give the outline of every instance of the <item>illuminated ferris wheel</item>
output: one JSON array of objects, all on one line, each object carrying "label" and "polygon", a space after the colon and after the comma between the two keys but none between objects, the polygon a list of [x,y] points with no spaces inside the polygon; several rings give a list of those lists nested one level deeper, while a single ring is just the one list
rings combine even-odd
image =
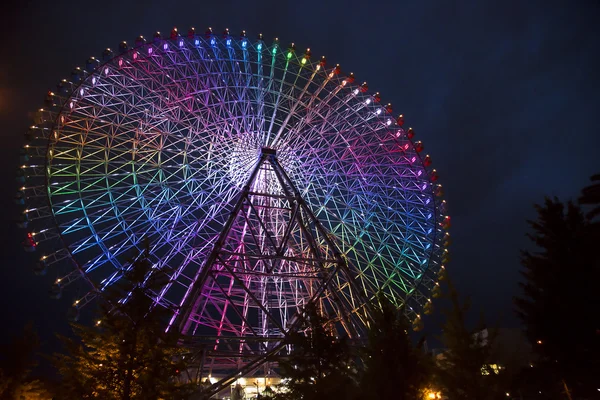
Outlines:
[{"label": "illuminated ferris wheel", "polygon": [[[169,271],[172,281],[154,294],[155,302],[174,311],[169,325],[185,334],[212,337],[214,351],[230,352],[216,361],[223,369],[240,364],[238,358],[275,351],[279,338],[297,327],[297,312],[311,302],[344,334],[359,338],[368,318],[367,302],[378,292],[386,293],[397,305],[404,305],[416,329],[421,326],[421,313],[431,312],[431,298],[439,294],[438,283],[447,260],[448,220],[437,175],[421,142],[413,141],[414,130],[404,128],[404,117],[393,117],[391,105],[382,105],[379,93],[369,93],[366,83],[357,83],[353,75],[292,46],[225,32],[197,34],[192,28],[186,36],[174,31],[166,38],[157,33],[149,43],[140,36],[131,47],[122,42],[116,54],[107,48],[100,59],[90,58],[83,69],[76,69],[49,94],[27,135],[17,179],[21,184],[15,200],[24,207],[19,224],[28,229],[24,249],[41,254],[35,272],[56,275],[52,296],[61,297],[64,288],[79,280],[86,289],[73,302],[78,310],[120,279],[147,238],[153,268]],[[257,348],[248,339],[257,339]]]}]

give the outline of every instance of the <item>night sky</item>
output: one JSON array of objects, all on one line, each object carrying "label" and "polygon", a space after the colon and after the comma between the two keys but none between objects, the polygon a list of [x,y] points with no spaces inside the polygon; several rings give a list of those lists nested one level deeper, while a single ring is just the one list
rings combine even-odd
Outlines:
[{"label": "night sky", "polygon": [[600,172],[600,132],[597,127],[600,108],[600,7],[597,1],[358,1],[158,1],[150,0],[133,5],[124,1],[83,2],[82,1],[13,2],[0,18],[3,40],[0,58],[0,163],[5,178],[0,203],[2,212],[0,290],[3,318],[0,340],[17,333],[27,321],[34,320],[47,346],[53,342],[53,331],[66,332],[66,310],[73,297],[52,301],[48,295],[53,276],[35,277],[32,270],[35,257],[23,252],[20,243],[26,233],[12,224],[18,213],[12,199],[17,186],[14,177],[23,135],[30,123],[28,113],[42,106],[45,93],[76,66],[83,66],[89,56],[99,56],[105,47],[115,48],[122,39],[131,43],[139,33],[149,38],[157,29],[167,34],[174,25],[184,32],[193,25],[201,32],[211,25],[217,33],[228,27],[234,35],[245,29],[251,39],[262,32],[268,41],[277,36],[285,43],[295,42],[299,49],[310,47],[315,58],[326,54],[329,63],[340,63],[344,72],[354,72],[358,81],[368,80],[369,90],[382,92],[382,103],[392,102],[395,113],[403,113],[432,158],[444,186],[453,224],[450,271],[461,293],[472,296],[475,307],[484,309],[489,319],[505,326],[516,326],[511,299],[518,291],[519,249],[528,246],[526,219],[535,217],[532,205],[548,194],[563,199],[576,198],[591,174]]}]

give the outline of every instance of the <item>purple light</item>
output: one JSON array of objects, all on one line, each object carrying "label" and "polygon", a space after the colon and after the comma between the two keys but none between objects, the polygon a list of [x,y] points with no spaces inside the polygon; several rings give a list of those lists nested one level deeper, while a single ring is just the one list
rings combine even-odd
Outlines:
[{"label": "purple light", "polygon": [[165,43],[163,45],[163,50],[168,50],[168,45],[169,44]]}]

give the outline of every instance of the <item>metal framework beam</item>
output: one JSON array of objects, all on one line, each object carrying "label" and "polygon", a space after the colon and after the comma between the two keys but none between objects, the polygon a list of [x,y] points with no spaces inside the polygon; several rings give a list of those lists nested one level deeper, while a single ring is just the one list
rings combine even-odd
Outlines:
[{"label": "metal framework beam", "polygon": [[[339,333],[354,338],[360,337],[364,324],[356,320],[356,312],[329,286],[334,279],[340,279],[352,287],[356,286],[344,258],[329,234],[312,212],[279,162],[275,149],[263,148],[248,180],[235,200],[235,204],[208,257],[198,272],[170,327],[178,330],[185,336],[188,343],[202,343],[203,355],[200,378],[212,372],[211,368],[224,368],[221,379],[210,387],[209,393],[217,393],[241,376],[251,373],[285,348],[285,340],[288,334],[302,329],[301,309],[308,304],[315,304]],[[207,326],[203,317],[214,307],[223,313],[220,327]],[[226,328],[236,318],[245,329],[238,332],[228,332]],[[358,312],[366,315],[369,311],[363,310]],[[278,299],[270,292],[278,292]]]}]

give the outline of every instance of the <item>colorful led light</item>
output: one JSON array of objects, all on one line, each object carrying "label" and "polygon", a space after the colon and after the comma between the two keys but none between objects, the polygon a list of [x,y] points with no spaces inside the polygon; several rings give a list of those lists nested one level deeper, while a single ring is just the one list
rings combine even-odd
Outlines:
[{"label": "colorful led light", "polygon": [[[290,63],[293,51],[277,51],[277,43],[271,49],[272,57],[261,57],[263,43],[247,46],[247,39],[209,36],[194,37],[195,50],[186,47],[181,39],[151,56],[132,63],[126,54],[107,60],[102,69],[92,71],[56,100],[67,105],[34,130],[43,140],[31,145],[48,159],[32,159],[24,169],[29,180],[25,188],[49,186],[51,190],[34,192],[43,196],[43,204],[79,268],[98,290],[105,290],[119,281],[131,255],[143,248],[142,238],[149,238],[151,260],[156,269],[170,269],[173,281],[156,294],[155,301],[174,310],[191,296],[192,282],[202,268],[264,148],[272,149],[286,174],[344,257],[359,289],[351,290],[332,281],[331,291],[338,290],[342,300],[358,305],[382,288],[399,303],[406,303],[414,318],[429,295],[440,267],[442,236],[436,230],[443,218],[429,172],[406,133],[382,107],[373,108],[373,95],[324,63],[309,63],[306,56]],[[276,331],[258,308],[246,310],[239,294],[232,297],[205,287],[202,293],[221,309],[235,306],[251,323],[241,322],[240,317],[209,312],[190,319],[193,329],[251,335],[251,328],[263,336]],[[290,275],[275,285],[271,277],[251,282],[269,298],[268,306],[284,327],[295,309],[308,301],[302,287],[314,278],[296,262],[284,261],[279,268],[288,268]],[[281,211],[268,211],[271,225],[255,229],[237,220],[233,226],[240,250],[286,236]],[[270,169],[257,171],[259,186],[252,186],[256,193],[272,190],[278,180]],[[300,229],[288,233],[300,255],[309,247]],[[271,274],[266,265],[254,266],[263,278]],[[49,233],[40,229],[33,232],[42,244]],[[317,248],[326,247],[324,235],[315,235]],[[55,260],[65,249],[51,250],[49,260]],[[143,55],[144,47],[152,54],[151,44],[135,49]],[[220,279],[233,281],[223,268]],[[27,206],[34,215],[39,208]],[[245,51],[234,50],[238,43]],[[270,209],[265,199],[262,209]]]}]

